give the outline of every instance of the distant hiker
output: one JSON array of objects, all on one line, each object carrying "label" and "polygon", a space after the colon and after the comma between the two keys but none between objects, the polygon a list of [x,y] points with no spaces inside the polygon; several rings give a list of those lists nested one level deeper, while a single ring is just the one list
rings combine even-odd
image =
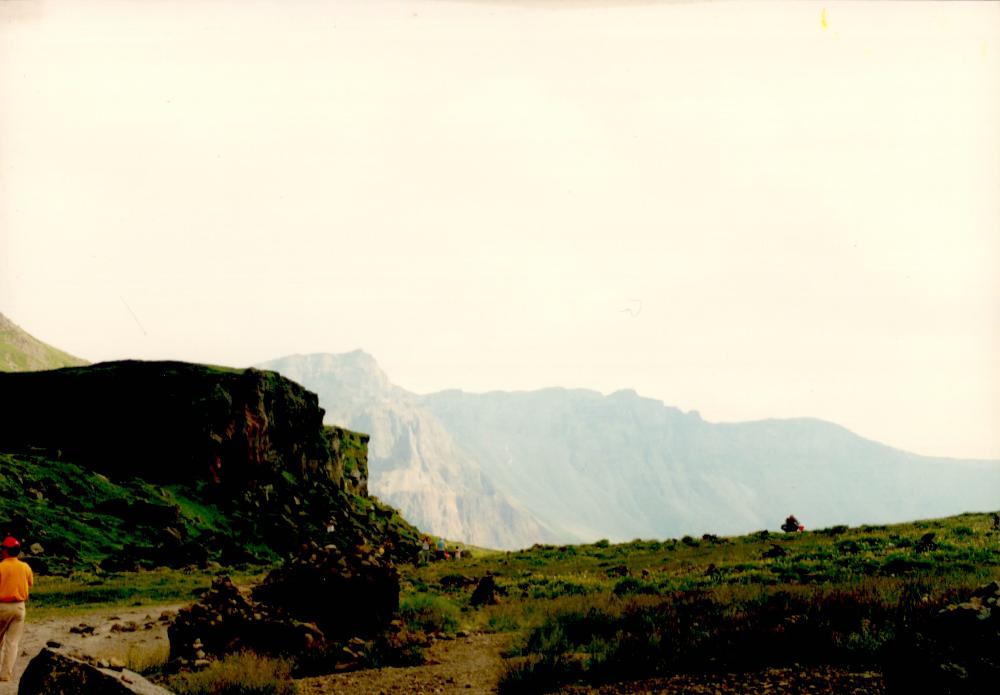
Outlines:
[{"label": "distant hiker", "polygon": [[430,542],[429,538],[425,537],[422,540],[421,549],[419,553],[419,560],[420,564],[425,564],[429,561],[430,557]]},{"label": "distant hiker", "polygon": [[1000,514],[993,512],[990,516],[991,521],[993,530],[1000,530]]},{"label": "distant hiker", "polygon": [[782,530],[786,532],[793,532],[804,531],[804,526],[800,524],[800,523],[794,515],[789,515],[781,527]]},{"label": "distant hiker", "polygon": [[446,559],[446,550],[445,542],[443,538],[439,538],[437,542],[436,553],[436,560],[442,560]]},{"label": "distant hiker", "polygon": [[33,574],[31,568],[25,563],[17,558],[20,552],[20,542],[9,535],[0,545],[0,608],[0,681],[10,681],[13,676],[14,665],[19,652],[19,644],[25,621],[25,603],[29,597],[29,591],[33,584]]},{"label": "distant hiker", "polygon": [[453,555],[453,559],[458,560],[462,559],[462,551],[460,547],[456,546],[454,549]]}]

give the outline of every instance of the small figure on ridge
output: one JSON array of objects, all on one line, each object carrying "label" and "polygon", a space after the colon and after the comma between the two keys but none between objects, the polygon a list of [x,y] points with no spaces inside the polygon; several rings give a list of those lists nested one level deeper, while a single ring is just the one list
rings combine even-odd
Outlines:
[{"label": "small figure on ridge", "polygon": [[790,514],[786,519],[784,523],[781,527],[782,530],[789,533],[794,532],[804,531],[804,526],[800,524],[800,523],[795,516]]}]

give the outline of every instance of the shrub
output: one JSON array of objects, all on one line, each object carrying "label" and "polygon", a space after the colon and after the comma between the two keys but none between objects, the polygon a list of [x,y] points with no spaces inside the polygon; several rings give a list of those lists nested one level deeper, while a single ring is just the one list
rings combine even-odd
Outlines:
[{"label": "shrub", "polygon": [[615,595],[620,597],[628,595],[639,594],[654,594],[658,593],[656,586],[633,577],[625,577],[617,582],[614,587],[613,592]]},{"label": "shrub", "polygon": [[288,661],[264,657],[248,651],[230,655],[219,661],[214,662],[202,671],[178,674],[169,678],[167,682],[167,688],[179,695],[292,695],[296,692],[294,683],[291,677],[291,665]]},{"label": "shrub", "polygon": [[845,533],[849,530],[849,527],[845,525],[838,525],[831,527],[822,529],[817,532],[824,535],[833,536],[839,535]]},{"label": "shrub", "polygon": [[95,655],[99,658],[118,659],[129,669],[138,673],[153,673],[162,669],[167,663],[169,659],[169,642],[165,640],[152,643],[141,643],[109,645],[97,649]]},{"label": "shrub", "polygon": [[427,632],[438,632],[453,633],[457,628],[460,615],[460,609],[447,598],[430,594],[417,594],[401,602],[400,609],[400,618],[412,629]]}]

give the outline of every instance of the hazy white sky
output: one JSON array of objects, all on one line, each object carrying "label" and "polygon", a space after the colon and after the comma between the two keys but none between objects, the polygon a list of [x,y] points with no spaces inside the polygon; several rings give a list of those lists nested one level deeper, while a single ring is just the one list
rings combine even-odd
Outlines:
[{"label": "hazy white sky", "polygon": [[86,359],[171,358],[243,366],[292,353],[367,350],[396,383],[414,391],[524,389],[554,385],[635,390],[716,421],[811,415],[838,422],[863,435],[918,453],[1000,458],[1000,9],[996,3],[777,4],[594,2],[40,2],[0,2],[0,311],[41,339]]}]

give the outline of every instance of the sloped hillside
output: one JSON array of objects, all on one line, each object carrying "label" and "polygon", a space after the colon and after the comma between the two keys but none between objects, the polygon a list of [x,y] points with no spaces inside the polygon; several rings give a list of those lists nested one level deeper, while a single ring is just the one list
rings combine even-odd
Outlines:
[{"label": "sloped hillside", "polygon": [[0,371],[29,371],[53,369],[69,366],[79,366],[87,364],[87,362],[48,345],[31,336],[1,313],[0,316]]}]

